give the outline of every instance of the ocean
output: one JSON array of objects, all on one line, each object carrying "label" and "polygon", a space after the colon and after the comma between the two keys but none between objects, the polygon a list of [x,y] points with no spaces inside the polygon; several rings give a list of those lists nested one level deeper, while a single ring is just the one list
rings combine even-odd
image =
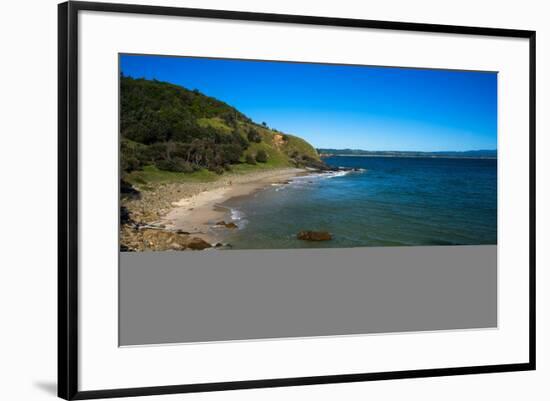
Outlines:
[{"label": "ocean", "polygon": [[[497,159],[370,157],[344,157],[336,156],[323,159],[330,166],[354,168],[358,170],[321,173],[295,178],[286,184],[274,185],[246,197],[230,199],[223,205],[229,208],[231,218],[240,228],[231,232],[225,240],[235,249],[342,248],[353,247],[390,246],[476,245],[497,243]],[[333,237],[331,241],[313,242],[298,240],[295,235],[301,230],[329,231]]]}]

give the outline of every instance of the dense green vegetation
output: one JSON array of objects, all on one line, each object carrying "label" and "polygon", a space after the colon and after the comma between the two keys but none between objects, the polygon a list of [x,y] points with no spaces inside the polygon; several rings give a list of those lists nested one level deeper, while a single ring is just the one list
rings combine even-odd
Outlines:
[{"label": "dense green vegetation", "polygon": [[231,170],[243,172],[255,169],[295,166],[323,166],[315,149],[302,139],[267,127],[267,123],[258,124],[228,104],[198,92],[168,83],[122,76],[120,92],[121,168],[124,178],[130,182],[143,184],[150,182],[196,179],[200,180],[215,179],[215,175]]}]

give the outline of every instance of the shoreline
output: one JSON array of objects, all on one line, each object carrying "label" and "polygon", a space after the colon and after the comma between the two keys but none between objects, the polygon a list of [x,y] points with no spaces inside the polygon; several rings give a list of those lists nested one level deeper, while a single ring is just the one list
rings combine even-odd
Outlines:
[{"label": "shoreline", "polygon": [[231,223],[231,219],[227,220],[228,208],[222,205],[229,200],[238,197],[250,196],[255,192],[275,183],[281,183],[300,175],[307,173],[307,170],[292,168],[260,173],[256,172],[241,176],[237,183],[234,178],[227,184],[214,189],[203,191],[190,197],[186,197],[172,203],[173,208],[160,219],[166,229],[178,232],[188,232],[212,243],[222,242],[228,230],[238,229],[236,227],[230,228],[216,223],[220,222]]},{"label": "shoreline", "polygon": [[189,241],[202,242],[203,248],[190,248],[194,249],[204,249],[210,247],[220,246],[229,231],[237,228],[231,225],[215,225],[219,222],[232,223],[232,219],[227,219],[228,210],[222,204],[232,198],[250,195],[272,184],[285,182],[295,177],[311,173],[309,169],[291,168],[283,168],[261,171],[256,171],[245,174],[228,174],[213,182],[190,182],[159,184],[150,190],[142,191],[138,199],[121,199],[121,204],[129,213],[130,223],[120,225],[120,242],[122,250],[139,251],[155,251],[188,249]]}]

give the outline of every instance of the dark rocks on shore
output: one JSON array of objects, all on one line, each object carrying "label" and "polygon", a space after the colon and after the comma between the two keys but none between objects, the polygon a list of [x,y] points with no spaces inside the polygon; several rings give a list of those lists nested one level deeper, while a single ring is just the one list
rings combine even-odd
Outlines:
[{"label": "dark rocks on shore", "polygon": [[219,242],[213,245],[214,248],[223,249],[228,249],[232,248],[232,245],[229,243],[223,243]]},{"label": "dark rocks on shore", "polygon": [[328,170],[331,171],[336,172],[347,171],[358,172],[363,171],[363,169],[355,167],[332,167]]},{"label": "dark rocks on shore", "polygon": [[141,197],[141,193],[137,190],[129,183],[122,179],[120,181],[120,192],[121,198],[126,199],[140,199]]},{"label": "dark rocks on shore", "polygon": [[123,244],[120,244],[120,252],[133,252],[134,250]]},{"label": "dark rocks on shore", "polygon": [[303,155],[302,158],[301,163],[303,166],[323,171],[330,169],[330,167],[326,163],[321,160],[314,159],[306,155]]},{"label": "dark rocks on shore", "polygon": [[238,227],[235,223],[231,222],[220,221],[215,224],[218,226],[223,226],[227,228],[232,229],[238,228]]},{"label": "dark rocks on shore", "polygon": [[341,172],[343,171],[360,172],[365,170],[360,168],[354,167],[347,167],[339,166],[341,167],[330,166],[326,164],[322,165],[310,166],[307,166],[313,168],[320,172]]},{"label": "dark rocks on shore", "polygon": [[193,237],[187,242],[187,246],[189,249],[196,250],[201,250],[212,247],[212,245],[204,240],[198,237]]},{"label": "dark rocks on shore", "polygon": [[199,237],[193,237],[183,231],[179,233],[178,232],[170,231],[160,228],[146,227],[142,227],[138,230],[135,230],[131,227],[127,225],[122,228],[123,232],[127,239],[127,243],[120,245],[120,252],[141,251],[149,250],[152,251],[169,251],[200,250],[210,248],[214,245]]},{"label": "dark rocks on shore", "polygon": [[132,224],[134,223],[127,208],[125,206],[121,206],[120,209],[120,223],[123,224]]},{"label": "dark rocks on shore", "polygon": [[301,240],[312,241],[325,241],[330,240],[332,239],[332,235],[327,231],[301,231],[297,234],[297,238]]}]

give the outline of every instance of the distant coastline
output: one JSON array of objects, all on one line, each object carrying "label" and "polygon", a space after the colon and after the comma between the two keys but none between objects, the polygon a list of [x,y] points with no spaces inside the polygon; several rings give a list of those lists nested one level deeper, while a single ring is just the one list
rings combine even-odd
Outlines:
[{"label": "distant coastline", "polygon": [[461,159],[465,158],[486,159],[497,159],[497,150],[483,150],[461,151],[444,151],[430,152],[408,151],[371,151],[355,149],[330,149],[318,148],[317,151],[320,157],[322,158],[338,156],[355,157],[390,157],[413,158],[457,158]]},{"label": "distant coastline", "polygon": [[337,157],[369,157],[392,158],[429,158],[452,159],[488,159],[492,160],[497,159],[497,157],[481,156],[458,156],[444,155],[440,156],[434,155],[395,155],[389,154],[385,155],[369,154],[320,154],[320,158]]}]

